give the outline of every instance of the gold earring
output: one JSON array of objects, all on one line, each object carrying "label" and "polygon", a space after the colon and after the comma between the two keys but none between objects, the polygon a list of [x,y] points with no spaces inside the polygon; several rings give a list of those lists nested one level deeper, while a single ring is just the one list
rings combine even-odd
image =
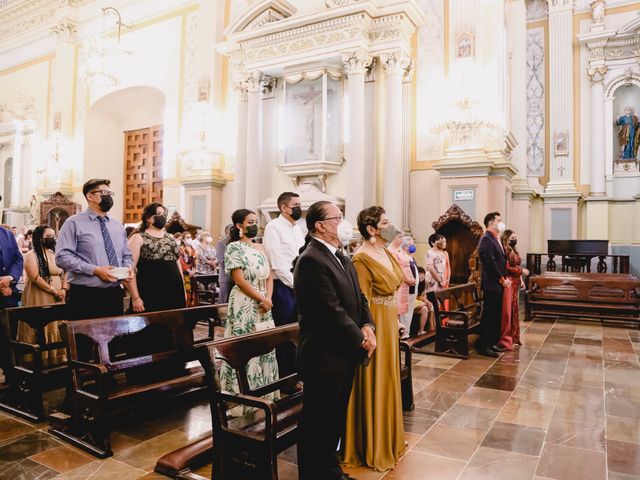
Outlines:
[{"label": "gold earring", "polygon": [[375,236],[373,236],[369,238],[369,243],[370,241],[371,245],[375,245],[376,241],[376,240]]},{"label": "gold earring", "polygon": [[242,230],[239,230],[239,237],[242,238],[244,234]]}]

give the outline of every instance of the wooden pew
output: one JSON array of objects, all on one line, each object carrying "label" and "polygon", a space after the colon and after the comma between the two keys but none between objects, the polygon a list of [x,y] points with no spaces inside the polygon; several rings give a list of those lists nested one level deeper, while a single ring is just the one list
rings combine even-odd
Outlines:
[{"label": "wooden pew", "polygon": [[[116,411],[153,400],[205,390],[203,369],[197,364],[194,349],[193,330],[197,321],[205,315],[216,315],[216,311],[227,305],[198,307],[158,312],[148,314],[64,322],[59,327],[68,352],[69,366],[72,375],[71,416],[60,413],[51,415],[52,433],[100,458],[105,458],[112,455],[109,433],[109,419]],[[80,341],[90,345],[90,353],[87,357],[78,348]]]},{"label": "wooden pew", "polygon": [[210,275],[196,275],[192,277],[192,285],[195,290],[195,294],[198,305],[206,305],[215,304],[217,299],[218,286],[219,286],[218,274],[212,274]]},{"label": "wooden pew", "polygon": [[456,285],[437,291],[436,294],[441,305],[448,301],[448,310],[441,308],[436,316],[436,339],[434,352],[423,352],[437,355],[467,359],[469,358],[469,350],[468,335],[476,330],[479,326],[482,309],[482,305],[477,293],[476,285],[471,283]]},{"label": "wooden pew", "polygon": [[[277,454],[297,443],[299,436],[298,421],[302,408],[303,393],[302,389],[273,402],[262,397],[296,381],[298,377],[297,372],[257,389],[250,389],[245,368],[250,359],[269,353],[279,345],[287,343],[298,343],[299,328],[297,323],[229,339],[200,347],[198,354],[206,376],[206,382],[209,389],[213,437],[215,441],[213,464],[213,478],[219,480],[244,478],[277,479]],[[215,371],[215,352],[233,368],[237,375],[240,391],[236,394],[222,390]],[[237,418],[227,419],[227,410],[231,404],[253,407],[254,411]]]},{"label": "wooden pew", "polygon": [[[44,394],[47,390],[70,386],[69,370],[66,361],[54,362],[47,361],[44,357],[50,352],[64,348],[63,341],[50,342],[45,335],[45,330],[51,323],[68,318],[66,304],[57,304],[45,306],[8,308],[2,312],[2,320],[9,332],[9,343],[1,348],[7,348],[11,363],[8,367],[5,376],[8,387],[3,393],[0,403],[0,409],[34,422],[40,422],[45,419],[44,404]],[[18,330],[21,322],[34,330],[36,338],[35,342],[29,343],[17,340]]]},{"label": "wooden pew", "polygon": [[530,319],[539,316],[572,318],[581,319],[594,319],[602,321],[620,321],[629,322],[640,325],[640,279],[629,274],[545,272],[541,275],[534,275],[529,278],[529,288],[526,294],[526,316]]},{"label": "wooden pew", "polygon": [[436,334],[433,330],[419,335],[416,335],[404,340],[400,340],[401,362],[401,370],[400,368],[401,383],[402,403],[404,411],[411,411],[415,409],[412,378],[412,364],[413,360],[412,356],[414,351],[432,341]]}]

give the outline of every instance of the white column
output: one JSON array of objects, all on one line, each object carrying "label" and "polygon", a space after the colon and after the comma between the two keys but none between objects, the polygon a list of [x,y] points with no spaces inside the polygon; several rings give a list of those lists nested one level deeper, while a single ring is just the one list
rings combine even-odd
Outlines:
[{"label": "white column", "polygon": [[527,185],[527,111],[526,42],[526,6],[524,0],[511,0],[507,5],[507,13],[509,29],[509,47],[511,55],[510,68],[510,129],[518,143],[512,154],[512,162],[518,171],[512,181],[514,190]]},{"label": "white column", "polygon": [[402,226],[405,230],[410,230],[410,171],[411,167],[412,131],[412,123],[413,119],[412,110],[412,101],[413,97],[412,82],[414,68],[411,64],[404,73],[402,86],[403,94],[403,101],[402,105],[403,111],[402,141],[403,147],[403,157],[402,161],[403,167],[403,185]]},{"label": "white column", "polygon": [[595,67],[588,70],[591,80],[591,166],[590,195],[606,195],[605,176],[605,150],[604,133],[605,129],[604,98],[604,89],[603,85],[604,73],[606,73],[606,66]]},{"label": "white column", "polygon": [[402,101],[402,80],[404,72],[409,63],[409,57],[400,50],[379,55],[386,75],[385,80],[385,117],[384,136],[383,205],[390,220],[398,227],[402,227],[403,217],[404,187],[402,127],[403,116]]},{"label": "white column", "polygon": [[246,196],[247,158],[247,95],[246,82],[240,81],[234,84],[234,89],[237,95],[236,103],[237,107],[237,121],[236,140],[235,163],[234,181],[233,210],[245,208]]},{"label": "white column", "polygon": [[262,154],[262,93],[265,78],[261,72],[256,71],[251,73],[247,80],[247,107],[246,170],[246,186],[245,203],[244,207],[256,211],[258,206],[263,199],[262,188],[264,181],[262,174],[263,167]]},{"label": "white column", "polygon": [[350,180],[346,195],[346,218],[355,225],[358,213],[366,207],[365,202],[365,179],[367,175],[365,164],[365,102],[364,98],[365,84],[365,77],[368,68],[371,63],[371,58],[365,50],[358,50],[353,52],[343,53],[344,70],[348,77],[347,87],[348,95],[348,135],[346,148],[348,175]]},{"label": "white column", "polygon": [[[550,181],[545,191],[549,193],[575,193],[576,189],[573,177],[573,74],[573,62],[572,58],[573,38],[573,0],[556,0],[549,3],[549,32],[550,84],[549,88],[551,111],[549,116],[552,145],[550,155]],[[568,153],[558,152],[556,146],[559,142],[562,148],[565,144]]]},{"label": "white column", "polygon": [[21,196],[22,178],[21,172],[23,167],[23,145],[24,139],[21,134],[16,133],[13,143],[12,166],[12,187],[10,203],[11,208],[21,206],[20,201]]}]

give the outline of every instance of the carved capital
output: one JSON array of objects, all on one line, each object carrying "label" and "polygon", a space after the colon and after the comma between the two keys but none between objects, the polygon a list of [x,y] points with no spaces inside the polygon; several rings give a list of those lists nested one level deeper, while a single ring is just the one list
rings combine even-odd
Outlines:
[{"label": "carved capital", "polygon": [[605,11],[605,0],[594,0],[591,4],[591,12],[592,20],[593,24],[599,25],[604,23]]},{"label": "carved capital", "polygon": [[595,66],[591,66],[587,68],[587,74],[590,78],[591,82],[596,83],[602,82],[608,69],[606,65],[603,64]]},{"label": "carved capital", "polygon": [[64,15],[58,22],[51,26],[51,32],[56,38],[59,42],[74,42],[76,37],[77,31],[77,22],[73,19]]},{"label": "carved capital", "polygon": [[255,71],[248,74],[240,81],[244,85],[237,88],[245,88],[247,93],[261,93],[270,96],[274,93],[277,81],[275,77],[268,76],[259,71]]},{"label": "carved capital", "polygon": [[401,51],[394,51],[380,54],[380,59],[386,75],[400,75],[404,74],[411,64],[411,60],[408,55]]},{"label": "carved capital", "polygon": [[341,55],[344,66],[344,72],[349,76],[356,74],[366,75],[372,63],[372,58],[365,49],[360,49],[355,51],[342,53]]},{"label": "carved capital", "polygon": [[549,14],[552,14],[558,12],[573,11],[575,0],[548,0],[548,4]]}]

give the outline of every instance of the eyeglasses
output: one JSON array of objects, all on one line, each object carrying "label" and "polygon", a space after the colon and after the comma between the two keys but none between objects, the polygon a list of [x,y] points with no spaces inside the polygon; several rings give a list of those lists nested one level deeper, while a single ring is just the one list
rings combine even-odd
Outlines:
[{"label": "eyeglasses", "polygon": [[105,195],[109,196],[113,196],[116,194],[112,191],[108,190],[95,190],[88,193],[94,194],[98,194],[102,196]]},{"label": "eyeglasses", "polygon": [[343,221],[343,216],[341,215],[337,216],[325,218],[324,220],[321,221],[335,220]]}]

